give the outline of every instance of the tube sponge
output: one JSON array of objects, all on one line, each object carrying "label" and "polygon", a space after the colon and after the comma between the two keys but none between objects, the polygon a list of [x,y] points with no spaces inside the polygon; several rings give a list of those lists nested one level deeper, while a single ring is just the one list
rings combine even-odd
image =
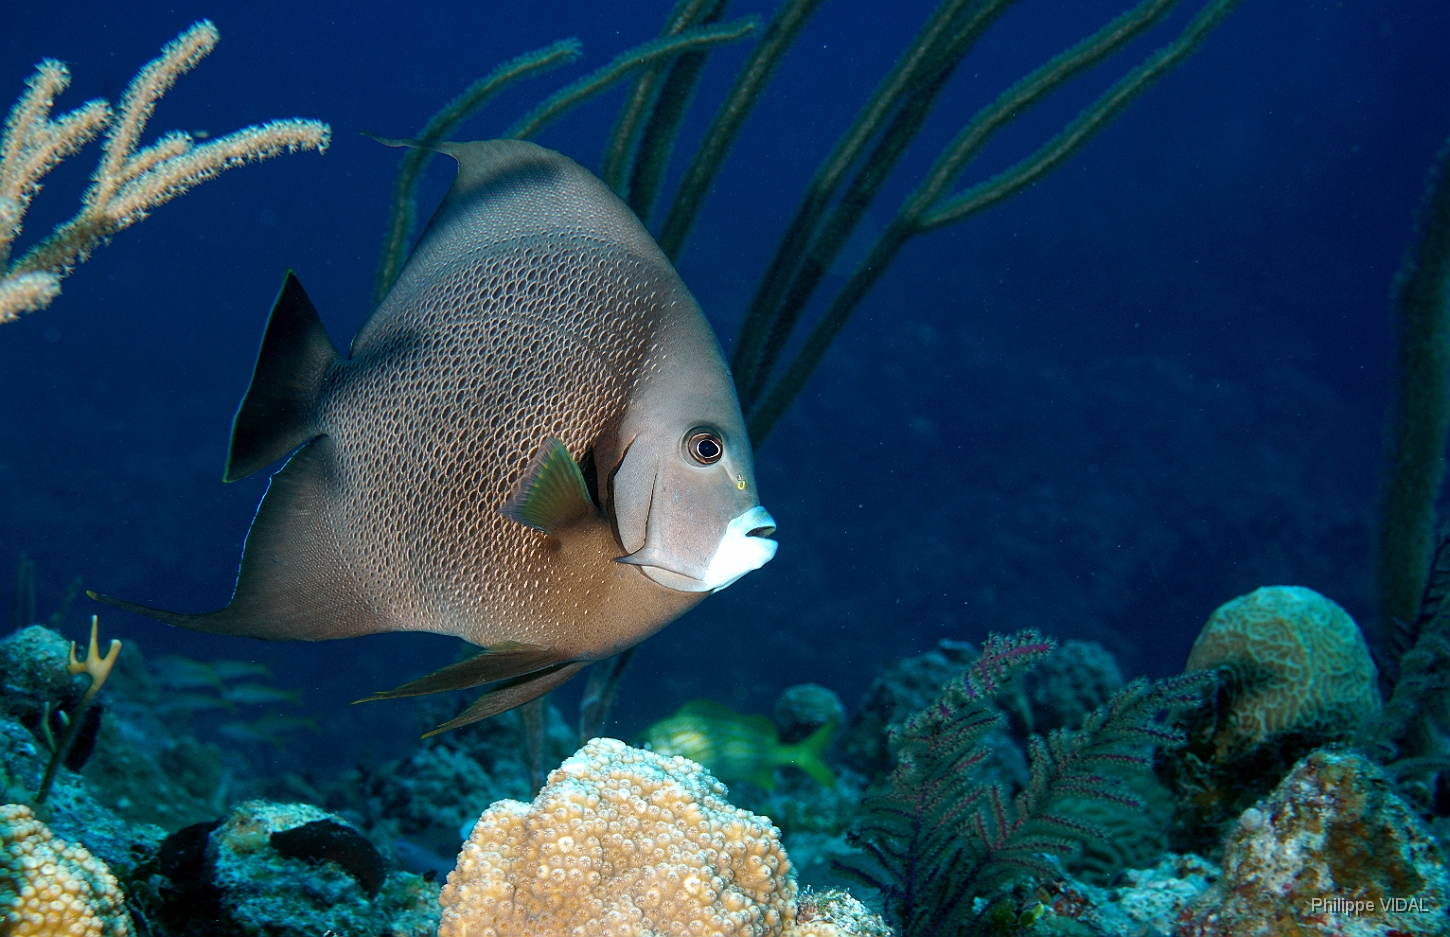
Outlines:
[{"label": "tube sponge", "polygon": [[849,925],[827,932],[814,920],[797,928],[797,887],[789,860],[770,821],[728,804],[723,785],[692,761],[632,748],[615,739],[593,739],[550,774],[547,784],[531,805],[511,800],[498,801],[479,818],[440,897],[443,908],[439,937],[462,937],[586,933],[593,935],[684,934],[783,937],[855,932]]}]

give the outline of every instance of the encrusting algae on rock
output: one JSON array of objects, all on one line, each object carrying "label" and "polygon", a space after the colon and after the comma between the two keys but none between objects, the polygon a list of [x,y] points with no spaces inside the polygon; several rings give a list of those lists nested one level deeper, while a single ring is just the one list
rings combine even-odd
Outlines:
[{"label": "encrusting algae on rock", "polygon": [[1226,840],[1222,877],[1175,932],[1177,937],[1309,937],[1313,935],[1442,937],[1450,932],[1450,881],[1434,841],[1408,806],[1393,793],[1383,773],[1369,761],[1354,753],[1320,750],[1301,761],[1268,798],[1243,813]]},{"label": "encrusting algae on rock", "polygon": [[438,937],[463,937],[579,933],[632,936],[644,932],[670,933],[687,924],[691,933],[763,937],[828,937],[832,935],[888,933],[878,919],[861,908],[859,919],[847,921],[811,914],[811,921],[801,921],[794,872],[770,820],[732,806],[724,798],[726,787],[692,761],[632,748],[614,739],[594,739],[555,770],[532,805],[505,799],[488,808],[475,826],[442,893],[443,915]]},{"label": "encrusting algae on rock", "polygon": [[121,890],[110,870],[84,847],[58,838],[42,823],[35,819],[28,807],[17,804],[0,805],[0,933],[7,937],[130,937],[133,933]]}]

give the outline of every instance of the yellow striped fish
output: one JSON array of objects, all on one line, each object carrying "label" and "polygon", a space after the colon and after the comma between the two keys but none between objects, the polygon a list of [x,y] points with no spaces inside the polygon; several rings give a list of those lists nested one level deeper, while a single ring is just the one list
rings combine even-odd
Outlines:
[{"label": "yellow striped fish", "polygon": [[822,758],[838,724],[829,722],[798,743],[782,745],[776,725],[766,716],[740,714],[721,704],[708,700],[698,700],[683,705],[675,714],[652,725],[644,734],[645,746],[660,754],[684,756],[700,764],[723,782],[746,781],[766,789],[774,789],[776,768],[792,764],[825,786],[834,786],[834,774]]}]

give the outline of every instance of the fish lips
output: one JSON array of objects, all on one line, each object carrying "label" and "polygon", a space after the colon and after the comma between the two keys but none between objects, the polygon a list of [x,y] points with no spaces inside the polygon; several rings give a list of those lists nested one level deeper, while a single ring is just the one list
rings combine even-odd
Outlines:
[{"label": "fish lips", "polygon": [[757,505],[731,520],[708,564],[702,569],[688,569],[661,550],[648,543],[636,553],[617,558],[616,562],[636,566],[651,580],[673,591],[713,593],[725,588],[749,572],[761,567],[775,556],[779,544],[769,536],[776,530],[775,521],[766,509]]}]

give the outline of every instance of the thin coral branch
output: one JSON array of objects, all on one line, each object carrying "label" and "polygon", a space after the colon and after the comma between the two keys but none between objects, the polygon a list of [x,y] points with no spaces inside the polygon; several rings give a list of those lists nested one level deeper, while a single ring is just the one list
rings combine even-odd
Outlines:
[{"label": "thin coral branch", "polygon": [[173,86],[180,76],[193,68],[214,49],[220,37],[214,23],[205,19],[194,24],[162,49],[160,56],[143,66],[128,86],[120,102],[118,118],[112,123],[106,142],[103,159],[92,188],[86,197],[87,203],[99,208],[108,200],[115,187],[124,184],[132,178],[127,165],[159,100]]},{"label": "thin coral branch", "polygon": [[569,110],[591,98],[611,85],[638,70],[687,52],[741,39],[758,29],[759,20],[752,16],[716,26],[692,28],[674,36],[657,39],[626,51],[603,67],[555,93],[509,128],[504,136],[527,140]]},{"label": "thin coral branch", "polygon": [[414,197],[419,178],[434,154],[429,145],[448,138],[459,125],[505,88],[523,78],[538,75],[579,58],[582,53],[580,43],[575,39],[567,39],[516,57],[498,66],[487,75],[475,82],[436,113],[427,123],[417,137],[418,146],[408,149],[400,162],[383,251],[375,277],[373,301],[379,303],[394,283],[405,259],[408,243],[416,223],[416,209]]},{"label": "thin coral branch", "polygon": [[60,293],[60,276],[47,272],[17,274],[0,280],[0,322],[8,321],[22,314],[39,310],[49,305]]},{"label": "thin coral branch", "polygon": [[36,796],[36,804],[43,803],[51,790],[56,776],[82,725],[85,712],[108,677],[120,653],[122,642],[113,638],[105,657],[99,654],[98,639],[98,617],[93,614],[87,655],[84,661],[77,660],[75,642],[71,644],[67,669],[71,675],[85,674],[90,678],[89,685],[78,703],[70,713],[60,713],[66,727],[59,741],[55,742],[50,736],[48,710],[43,725],[48,739],[52,742],[51,756]]},{"label": "thin coral branch", "polygon": [[[1166,0],[1146,0],[1059,56],[1010,89],[962,131],[944,153],[925,182],[901,210],[811,330],[780,378],[766,390],[761,365],[770,349],[783,347],[791,331],[778,324],[786,317],[791,325],[815,287],[796,289],[785,303],[794,273],[771,266],[747,322],[736,355],[736,373],[746,375],[747,422],[751,437],[758,446],[802,389],[853,312],[912,237],[968,217],[1011,197],[1052,171],[1078,151],[1148,87],[1191,55],[1240,0],[1209,0],[1177,38],[1151,54],[1029,157],[957,196],[942,200],[941,194],[996,128],[1017,117],[1022,110],[1117,50],[1163,16],[1172,4]],[[845,244],[839,231],[823,249]],[[806,254],[804,243],[795,249],[797,258]],[[786,238],[801,234],[793,229]]]},{"label": "thin coral branch", "polygon": [[[975,5],[978,0],[943,0],[909,46],[816,171],[760,283],[735,345],[731,366],[744,407],[748,410],[761,382],[759,366],[779,303],[833,196],[851,168],[933,60],[942,42],[949,36],[960,16]],[[758,446],[761,438],[752,436]]]},{"label": "thin coral branch", "polygon": [[[31,201],[40,188],[40,180],[61,161],[74,153],[100,133],[110,118],[110,109],[104,101],[94,100],[54,121],[49,118],[55,98],[69,86],[70,76],[65,66],[48,58],[37,65],[36,73],[27,81],[27,90],[12,108],[0,144],[0,268],[8,261],[12,244],[21,231],[22,220]],[[0,303],[0,321],[5,321],[7,305]]]},{"label": "thin coral branch", "polygon": [[[639,75],[616,121],[604,151],[599,176],[620,198],[629,201],[626,179],[629,174],[634,150],[642,129],[649,120],[663,85],[672,69],[667,63],[661,63]],[[670,14],[660,33],[661,37],[675,36],[693,26],[718,20],[726,5],[725,0],[680,0]]]},{"label": "thin coral branch", "polygon": [[939,95],[961,62],[1008,7],[1007,3],[988,3],[969,8],[926,65],[871,150],[863,156],[855,173],[830,212],[823,216],[775,309],[757,367],[756,381],[749,395],[750,403],[775,365],[808,302],[933,109]]},{"label": "thin coral branch", "polygon": [[662,251],[672,260],[678,257],[700,208],[727,153],[784,55],[811,17],[821,0],[786,0],[778,10],[738,76],[734,86],[718,110],[696,152],[686,169],[658,238]]},{"label": "thin coral branch", "polygon": [[[210,21],[200,21],[165,46],[159,56],[143,67],[127,88],[116,113],[103,101],[92,101],[54,121],[49,116],[56,96],[68,86],[70,76],[62,64],[49,59],[41,62],[9,116],[0,145],[0,323],[46,306],[60,294],[60,280],[114,234],[144,218],[148,212],[229,168],[304,149],[326,151],[331,130],[320,121],[282,120],[244,129],[199,147],[183,132],[168,132],[146,149],[136,149],[160,97],[215,47],[219,35]],[[12,263],[7,263],[26,211],[46,173],[106,129],[106,137],[101,158],[78,213]]]},{"label": "thin coral branch", "polygon": [[1112,86],[1061,131],[1028,158],[921,216],[918,228],[924,232],[961,220],[1009,197],[1043,177],[1080,149],[1113,120],[1128,104],[1165,74],[1188,58],[1242,0],[1212,0],[1188,24],[1178,38],[1161,48]]},{"label": "thin coral branch", "polygon": [[1385,455],[1379,524],[1376,533],[1376,571],[1380,621],[1387,630],[1414,622],[1427,584],[1435,542],[1435,506],[1444,479],[1444,456],[1450,431],[1450,143],[1444,143],[1428,175],[1417,222],[1416,237],[1408,249],[1394,284],[1393,310],[1396,339],[1394,396]]},{"label": "thin coral branch", "polygon": [[[703,50],[682,53],[669,67],[639,141],[630,174],[627,202],[642,222],[648,225],[680,127],[711,50]],[[717,18],[724,8],[722,3],[718,8]],[[708,18],[701,23],[712,22]]]}]

